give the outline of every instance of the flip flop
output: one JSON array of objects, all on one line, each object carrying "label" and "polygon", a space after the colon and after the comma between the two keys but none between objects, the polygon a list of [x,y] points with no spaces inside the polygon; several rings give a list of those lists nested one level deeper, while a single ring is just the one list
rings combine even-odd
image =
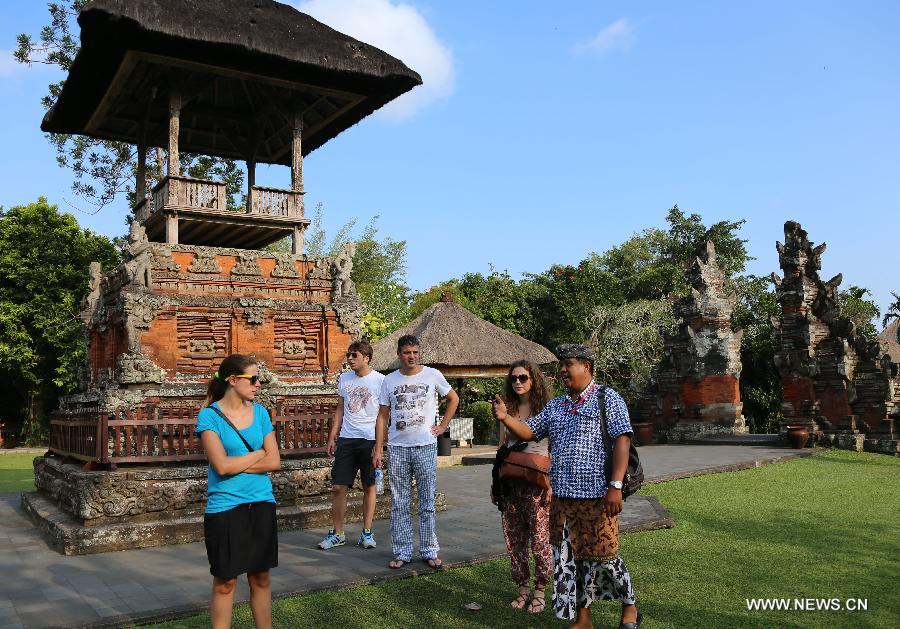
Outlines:
[{"label": "flip flop", "polygon": [[396,558],[390,561],[388,565],[389,569],[399,569],[411,562]]},{"label": "flip flop", "polygon": [[435,571],[439,571],[444,569],[442,560],[438,556],[433,558],[427,558],[422,560]]}]

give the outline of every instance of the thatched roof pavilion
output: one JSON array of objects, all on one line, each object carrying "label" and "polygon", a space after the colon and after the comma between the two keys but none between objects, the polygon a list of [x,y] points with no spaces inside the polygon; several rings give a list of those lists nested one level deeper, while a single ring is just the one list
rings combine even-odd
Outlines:
[{"label": "thatched roof pavilion", "polygon": [[422,363],[439,369],[448,378],[485,377],[501,377],[506,375],[509,365],[518,360],[527,359],[538,364],[546,364],[556,361],[555,356],[544,347],[485,321],[454,301],[446,293],[439,302],[429,307],[416,319],[373,345],[372,368],[384,372],[399,368],[396,352],[396,343],[402,335],[413,334],[421,341]]},{"label": "thatched roof pavilion", "polygon": [[[303,233],[309,222],[304,213],[303,157],[392,100],[422,83],[421,77],[397,59],[372,46],[342,34],[287,5],[270,0],[93,0],[80,12],[81,44],[56,103],[46,114],[40,127],[44,132],[79,135],[134,144],[137,148],[134,218],[144,226],[150,241],[254,249],[292,235],[294,253],[303,253]],[[246,212],[228,210],[225,186],[220,182],[183,176],[179,154],[184,152],[241,160],[247,163]],[[255,173],[258,162],[291,166],[291,186],[282,188],[256,186]],[[150,147],[167,148],[166,174],[150,191],[146,190],[146,154]]]},{"label": "thatched roof pavilion", "polygon": [[900,328],[900,319],[894,319],[878,336],[878,340],[883,350],[889,355],[892,362],[900,363],[900,342],[898,342],[898,328]]},{"label": "thatched roof pavilion", "polygon": [[[241,140],[252,141],[253,126],[266,130],[254,161],[292,166],[290,118],[296,110],[303,113],[303,151],[304,156],[393,99],[422,83],[421,77],[397,59],[376,48],[338,32],[290,6],[271,0],[93,0],[80,12],[81,45],[58,100],[45,117],[40,128],[45,132],[82,134],[97,138],[140,144],[142,139],[151,146],[168,146],[169,90],[178,86],[183,104],[180,150],[228,158],[246,159]],[[227,112],[227,125],[220,119]]]}]

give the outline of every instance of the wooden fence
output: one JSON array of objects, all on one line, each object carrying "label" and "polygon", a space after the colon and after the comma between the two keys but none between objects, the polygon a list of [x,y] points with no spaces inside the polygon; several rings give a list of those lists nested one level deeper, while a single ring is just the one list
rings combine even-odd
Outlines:
[{"label": "wooden fence", "polygon": [[[50,449],[53,453],[83,461],[106,464],[198,461],[206,459],[199,438],[194,432],[199,407],[176,409],[145,405],[132,410],[120,409],[110,412],[93,409],[56,413],[51,421]],[[282,455],[299,455],[324,452],[335,404],[316,402],[292,402],[269,409],[280,450]]]}]

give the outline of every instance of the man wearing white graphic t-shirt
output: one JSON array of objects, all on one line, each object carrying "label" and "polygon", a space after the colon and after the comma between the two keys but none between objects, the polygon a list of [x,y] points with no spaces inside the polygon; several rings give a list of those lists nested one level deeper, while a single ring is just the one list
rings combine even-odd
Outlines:
[{"label": "man wearing white graphic t-shirt", "polygon": [[[415,336],[407,335],[399,338],[397,352],[401,365],[400,369],[386,376],[382,384],[376,431],[376,442],[372,453],[374,466],[380,467],[386,427],[390,418],[388,441],[388,475],[392,499],[390,534],[394,558],[388,565],[392,568],[399,568],[411,561],[413,548],[411,518],[412,479],[416,479],[419,501],[419,542],[421,558],[433,569],[442,568],[435,528],[435,495],[437,436],[446,430],[458,406],[458,397],[439,370],[420,365],[420,343]],[[438,395],[447,397],[447,407],[442,422],[436,425]]]},{"label": "man wearing white graphic t-shirt", "polygon": [[335,457],[332,472],[332,512],[333,526],[318,546],[325,550],[345,544],[343,525],[348,490],[353,485],[358,471],[364,489],[363,506],[364,528],[357,544],[365,548],[374,548],[376,544],[371,529],[376,503],[376,492],[372,452],[375,441],[375,430],[383,375],[371,369],[369,365],[372,355],[372,347],[367,341],[356,341],[349,346],[346,357],[352,371],[342,373],[338,382],[338,390],[341,400],[336,408],[327,445],[327,454]]}]

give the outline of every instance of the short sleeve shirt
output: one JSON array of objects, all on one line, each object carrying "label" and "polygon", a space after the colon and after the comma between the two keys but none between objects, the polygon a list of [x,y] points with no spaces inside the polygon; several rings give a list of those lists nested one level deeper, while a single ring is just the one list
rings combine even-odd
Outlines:
[{"label": "short sleeve shirt", "polygon": [[375,440],[375,426],[380,404],[379,398],[384,375],[374,370],[362,377],[357,376],[355,372],[349,371],[341,374],[338,383],[338,392],[343,401],[343,417],[339,437],[371,440]]},{"label": "short sleeve shirt", "polygon": [[[208,498],[205,513],[215,513],[225,511],[239,505],[254,502],[275,502],[271,481],[267,473],[242,472],[234,475],[219,475],[210,464],[208,468]],[[204,408],[199,412],[195,433],[199,434],[207,430],[215,432],[222,444],[228,456],[241,456],[248,453],[247,448],[238,436],[233,428],[214,411],[209,408]],[[274,430],[267,410],[259,404],[254,404],[254,412],[252,424],[239,432],[254,450],[262,448],[264,437]]]},{"label": "short sleeve shirt", "polygon": [[380,405],[390,407],[390,426],[388,434],[388,446],[409,447],[436,444],[436,438],[431,432],[431,428],[436,423],[438,395],[444,396],[452,389],[441,371],[424,365],[418,374],[405,376],[398,370],[386,376],[382,384],[380,399]]},{"label": "short sleeve shirt", "polygon": [[606,454],[600,417],[600,391],[605,389],[606,420],[611,441],[621,435],[633,432],[625,402],[619,394],[608,387],[604,389],[592,382],[575,401],[566,395],[555,398],[537,415],[525,421],[534,433],[534,439],[539,440],[550,437],[551,483],[554,494],[560,497],[581,499],[604,497],[607,488],[606,467]]}]

